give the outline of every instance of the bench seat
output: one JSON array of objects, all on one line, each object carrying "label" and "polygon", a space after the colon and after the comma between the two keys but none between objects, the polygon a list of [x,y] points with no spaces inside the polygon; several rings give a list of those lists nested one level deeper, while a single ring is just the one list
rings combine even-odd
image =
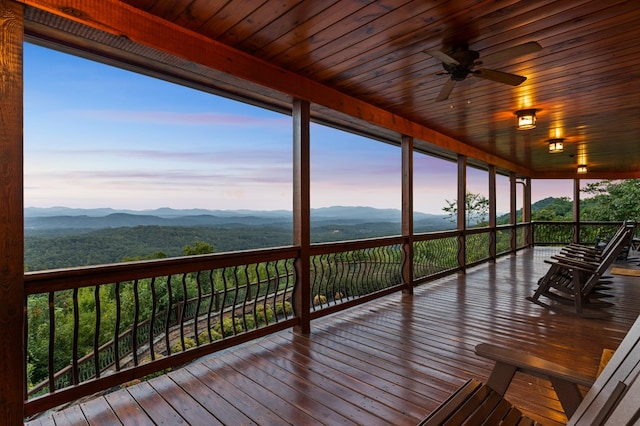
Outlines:
[{"label": "bench seat", "polygon": [[[476,345],[476,354],[494,360],[495,364],[486,384],[476,379],[469,380],[419,424],[424,426],[489,425],[533,425],[537,423],[523,415],[519,410],[511,405],[504,397],[515,373],[519,372],[550,380],[567,416],[569,426],[587,425],[591,426],[606,425],[611,426],[640,424],[640,373],[640,316],[635,322],[600,374],[597,378],[586,377],[565,367],[522,351],[486,344]],[[588,392],[583,396],[579,387],[589,387]]]},{"label": "bench seat", "polygon": [[483,425],[526,426],[539,425],[539,423],[523,415],[523,413],[487,385],[475,379],[470,379],[436,410],[418,425],[423,426],[436,426],[445,425],[449,426],[462,425]]}]

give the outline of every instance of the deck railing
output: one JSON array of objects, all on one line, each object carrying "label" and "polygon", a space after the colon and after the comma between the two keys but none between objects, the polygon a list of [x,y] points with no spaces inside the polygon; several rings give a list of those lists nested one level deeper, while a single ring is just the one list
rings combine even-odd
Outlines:
[{"label": "deck railing", "polygon": [[[298,247],[275,248],[29,273],[25,273],[26,363],[31,385],[25,399],[25,413],[30,415],[99,391],[172,368],[213,352],[300,324],[300,313],[292,311],[292,296],[302,284],[296,275],[294,263],[301,253]],[[333,243],[313,244],[310,249],[309,270],[310,319],[314,319],[496,258],[528,246],[530,241],[540,244],[560,244],[571,241],[571,224],[543,222],[418,234],[411,237],[391,237]],[[618,223],[581,223],[581,235],[592,236],[616,228]],[[403,271],[411,261],[413,283],[404,282]]]},{"label": "deck railing", "polygon": [[447,232],[435,232],[416,235],[413,246],[413,269],[414,281],[419,282],[427,281],[430,278],[457,271],[462,268],[458,261],[459,245],[459,238],[461,234],[459,231],[451,231]]},{"label": "deck railing", "polygon": [[25,317],[26,366],[32,382],[34,377],[44,378],[28,391],[25,413],[29,415],[98,391],[181,364],[220,349],[295,325],[297,320],[288,301],[296,283],[293,262],[300,252],[294,247],[208,255],[29,273],[25,275],[26,306]]},{"label": "deck railing", "polygon": [[336,305],[351,306],[380,295],[399,290],[403,286],[402,277],[402,238],[397,237],[312,245],[310,267],[311,311],[314,318],[335,310]]},{"label": "deck railing", "polygon": [[600,221],[570,222],[538,221],[533,223],[533,230],[534,234],[533,241],[534,245],[564,245],[572,243],[578,243],[588,245],[594,245],[600,241],[605,241],[613,235],[620,226],[622,222],[604,222]]}]

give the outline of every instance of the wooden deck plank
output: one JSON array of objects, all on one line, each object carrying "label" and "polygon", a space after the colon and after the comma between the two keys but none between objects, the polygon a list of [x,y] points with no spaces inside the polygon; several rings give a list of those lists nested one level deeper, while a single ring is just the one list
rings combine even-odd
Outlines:
[{"label": "wooden deck plank", "polygon": [[129,392],[127,392],[125,388],[118,391],[106,394],[105,398],[120,421],[125,425],[136,424],[151,424],[152,421],[142,408]]},{"label": "wooden deck plank", "polygon": [[[140,407],[157,424],[282,424],[416,424],[471,377],[485,382],[493,366],[492,362],[479,357],[473,351],[476,344],[484,342],[522,349],[595,376],[603,348],[615,349],[640,313],[640,280],[636,277],[616,275],[612,278],[611,291],[615,306],[604,310],[600,318],[578,318],[571,308],[548,309],[524,299],[533,293],[537,281],[549,267],[543,263],[553,249],[534,249],[500,259],[494,264],[470,268],[466,273],[443,278],[417,287],[413,296],[394,294],[365,305],[314,320],[311,335],[298,335],[289,330],[214,354],[186,367],[55,414],[56,418],[69,420],[83,415],[89,424],[104,424],[105,419],[118,422],[118,403]],[[517,374],[507,394],[507,399],[529,417],[549,426],[565,424],[566,418],[549,381]],[[42,424],[58,424],[50,414]]]},{"label": "wooden deck plank", "polygon": [[[352,410],[351,416],[361,422],[372,424],[383,421],[399,425],[404,424],[415,424],[415,419],[410,417],[410,413],[403,412],[396,408],[401,401],[394,396],[377,387],[372,382],[376,382],[372,376],[368,382],[354,378],[352,374],[344,374],[337,370],[334,365],[325,365],[309,358],[303,354],[293,351],[279,352],[283,362],[288,362],[291,371],[307,370],[305,376],[308,381],[320,385],[329,392],[334,393],[336,399],[344,399],[349,402],[349,407],[358,406],[357,412]],[[362,420],[367,413],[374,417],[369,423]],[[411,409],[408,403],[401,408]],[[308,365],[314,365],[310,370]]]},{"label": "wooden deck plank", "polygon": [[52,416],[55,424],[60,425],[68,425],[81,426],[89,424],[84,414],[81,409],[78,405],[75,405],[63,410],[56,413]]},{"label": "wooden deck plank", "polygon": [[[409,392],[416,397],[424,410],[424,399],[434,399],[434,393],[438,396],[437,389],[444,389],[437,401],[449,395],[451,387],[447,381],[439,380],[407,363],[398,363],[396,358],[379,356],[383,352],[373,354],[362,351],[357,348],[350,347],[345,344],[338,347],[332,345],[330,341],[317,340],[314,336],[295,336],[291,338],[287,336],[280,336],[283,340],[283,344],[306,345],[314,354],[335,360],[346,367],[366,371],[374,371],[377,376],[386,380],[392,384],[398,393],[403,394]],[[300,339],[310,339],[306,342],[300,342]]]},{"label": "wooden deck plank", "polygon": [[148,415],[153,417],[154,423],[161,425],[174,425],[183,424],[184,420],[174,408],[151,386],[146,382],[142,382],[137,385],[131,386],[126,389]]},{"label": "wooden deck plank", "polygon": [[281,363],[273,362],[273,356],[278,357],[278,354],[270,354],[263,351],[243,354],[241,359],[237,353],[230,353],[237,359],[229,361],[245,364],[245,360],[249,362],[243,369],[243,373],[250,377],[260,377],[259,381],[261,386],[269,388],[277,387],[281,396],[293,401],[308,414],[313,415],[317,418],[330,424],[357,424],[356,421],[361,421],[362,417],[349,418],[353,410],[348,411],[345,415],[337,402],[335,396],[309,379],[305,371],[287,369],[282,367]]},{"label": "wooden deck plank", "polygon": [[[289,422],[292,424],[316,424],[318,420],[309,415],[302,409],[295,404],[279,394],[280,389],[265,388],[251,378],[244,375],[244,369],[249,365],[237,365],[232,362],[225,362],[221,361],[221,357],[211,357],[204,362],[204,365],[214,370],[231,384],[241,389],[251,398],[258,401],[279,417],[280,417],[282,422]],[[263,378],[257,377],[258,381]]]},{"label": "wooden deck plank", "polygon": [[187,424],[194,425],[220,425],[224,424],[203,407],[175,382],[166,375],[152,378],[148,383],[161,395],[165,400],[174,407]]},{"label": "wooden deck plank", "polygon": [[52,416],[48,416],[48,417],[39,418],[35,418],[27,423],[30,426],[55,426],[55,423]]},{"label": "wooden deck plank", "polygon": [[81,404],[80,406],[88,423],[96,425],[102,424],[117,425],[121,425],[122,423],[118,418],[104,397],[103,397],[93,399]]},{"label": "wooden deck plank", "polygon": [[174,381],[185,391],[201,405],[214,414],[217,419],[223,424],[229,425],[234,424],[240,425],[241,424],[245,425],[254,424],[251,420],[226,400],[222,399],[219,395],[211,391],[207,386],[203,384],[199,377],[190,373],[188,369],[179,369],[170,374],[171,379]]},{"label": "wooden deck plank", "polygon": [[231,404],[236,401],[243,401],[242,405],[238,404],[234,406],[253,422],[253,424],[276,424],[282,421],[282,419],[256,400],[252,398],[241,390],[228,382],[214,371],[208,368],[202,363],[195,363],[185,368],[192,374],[200,378],[210,392],[214,392]]}]

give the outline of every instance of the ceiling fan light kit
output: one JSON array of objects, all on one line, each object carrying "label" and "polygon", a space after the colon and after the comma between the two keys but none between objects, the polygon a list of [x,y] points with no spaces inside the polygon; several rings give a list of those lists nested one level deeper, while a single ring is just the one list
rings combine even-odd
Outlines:
[{"label": "ceiling fan light kit", "polygon": [[527,109],[523,110],[519,110],[515,112],[517,119],[517,130],[530,130],[536,128],[536,115],[537,109]]}]

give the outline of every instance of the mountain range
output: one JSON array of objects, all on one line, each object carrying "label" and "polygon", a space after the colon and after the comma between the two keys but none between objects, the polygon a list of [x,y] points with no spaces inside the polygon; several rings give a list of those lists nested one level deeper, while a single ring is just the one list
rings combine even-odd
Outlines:
[{"label": "mountain range", "polygon": [[[240,226],[263,226],[290,227],[292,222],[292,212],[284,210],[263,211],[257,210],[219,210],[162,208],[153,210],[118,210],[110,208],[82,209],[63,207],[37,208],[28,206],[24,211],[25,231],[33,231],[59,229],[78,229],[91,230],[107,228],[142,226],[182,226],[186,227],[199,226],[233,227]],[[335,206],[323,208],[311,209],[312,226],[323,226],[331,224],[350,225],[365,223],[401,223],[401,211],[397,209],[379,209],[368,207]],[[419,213],[414,213],[414,224],[419,225],[447,225],[446,216]]]}]

